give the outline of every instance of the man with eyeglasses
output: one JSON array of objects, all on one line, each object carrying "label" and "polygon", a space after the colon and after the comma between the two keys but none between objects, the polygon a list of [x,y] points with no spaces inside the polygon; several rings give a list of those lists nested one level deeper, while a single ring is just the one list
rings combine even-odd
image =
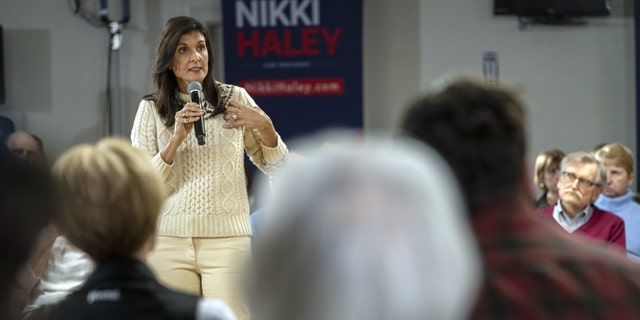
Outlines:
[{"label": "man with eyeglasses", "polygon": [[624,221],[613,213],[601,209],[593,205],[602,191],[602,186],[606,179],[606,172],[604,166],[593,155],[586,152],[575,152],[567,155],[561,162],[561,176],[558,182],[559,200],[555,206],[542,209],[542,213],[550,216],[569,233],[581,233],[595,239],[619,246],[626,250],[625,229]]}]

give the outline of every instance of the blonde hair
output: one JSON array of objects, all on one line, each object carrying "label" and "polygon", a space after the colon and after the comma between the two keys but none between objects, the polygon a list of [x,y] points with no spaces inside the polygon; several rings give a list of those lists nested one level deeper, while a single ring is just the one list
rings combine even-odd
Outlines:
[{"label": "blonde hair", "polygon": [[610,163],[623,168],[629,173],[633,173],[635,163],[633,155],[629,148],[619,143],[612,143],[604,146],[597,150],[595,155],[598,160],[604,163]]},{"label": "blonde hair", "polygon": [[559,171],[560,169],[560,164],[566,153],[558,149],[550,149],[542,152],[536,157],[534,169],[534,183],[544,192],[548,191],[547,185],[544,185],[544,173],[547,168],[554,166],[556,166]]},{"label": "blonde hair", "polygon": [[130,256],[145,245],[155,233],[158,217],[165,198],[161,177],[146,154],[132,147],[129,141],[119,138],[106,138],[93,145],[79,145],[63,153],[53,166],[53,178],[57,188],[61,204],[60,211],[54,219],[59,229],[72,243],[98,261],[119,256]]}]

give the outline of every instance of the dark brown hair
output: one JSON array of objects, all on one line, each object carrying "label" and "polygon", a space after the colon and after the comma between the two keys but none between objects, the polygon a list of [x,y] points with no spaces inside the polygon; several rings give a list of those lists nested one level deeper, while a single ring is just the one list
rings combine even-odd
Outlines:
[{"label": "dark brown hair", "polygon": [[403,134],[417,139],[435,148],[446,160],[452,168],[463,189],[464,195],[472,212],[495,201],[506,200],[523,191],[520,185],[525,153],[525,118],[523,105],[514,92],[502,87],[484,83],[479,80],[462,78],[454,81],[440,91],[428,94],[416,100],[405,114],[401,124],[401,129]]},{"label": "dark brown hair", "polygon": [[152,75],[154,84],[156,88],[156,93],[144,96],[143,99],[147,100],[151,100],[155,102],[157,111],[167,127],[173,126],[175,120],[173,115],[182,108],[182,103],[179,98],[178,93],[178,85],[176,77],[172,70],[168,69],[171,63],[181,36],[193,32],[200,32],[205,38],[207,50],[209,54],[208,63],[209,69],[203,84],[203,91],[208,103],[214,107],[214,115],[223,112],[223,106],[219,106],[220,100],[219,93],[215,79],[212,70],[214,66],[214,58],[209,35],[205,26],[194,18],[184,16],[180,16],[169,19],[165,25],[158,40],[154,58]]}]

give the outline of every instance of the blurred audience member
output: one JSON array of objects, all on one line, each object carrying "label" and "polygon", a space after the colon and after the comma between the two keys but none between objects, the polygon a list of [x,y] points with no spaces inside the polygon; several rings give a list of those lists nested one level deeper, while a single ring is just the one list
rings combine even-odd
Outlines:
[{"label": "blurred audience member", "polygon": [[117,138],[107,138],[94,145],[83,145],[72,148],[59,157],[53,168],[53,176],[61,205],[59,214],[55,216],[54,222],[64,236],[77,247],[87,253],[96,263],[95,270],[81,287],[57,304],[40,308],[32,313],[33,318],[58,319],[236,319],[228,307],[218,300],[204,300],[199,297],[173,291],[160,285],[144,262],[149,251],[153,247],[159,213],[164,203],[165,195],[159,172],[151,164],[151,159],[141,151],[134,148],[125,140]]},{"label": "blurred audience member", "polygon": [[17,161],[4,144],[0,144],[0,206],[0,319],[12,319],[19,318],[20,309],[15,306],[15,288],[18,272],[27,261],[34,242],[43,228],[48,222],[55,209],[54,195],[48,172],[40,168],[21,161]]},{"label": "blurred audience member", "polygon": [[[266,203],[268,199],[268,195],[265,191],[260,194],[256,191],[254,194],[254,198],[257,209],[251,212],[250,217],[252,232],[251,240],[252,246],[252,250],[255,250],[255,244],[260,237],[261,231],[261,221],[264,214],[264,207],[269,203]],[[299,161],[304,161],[304,156],[297,152],[289,152],[286,166],[287,165],[292,165]],[[276,177],[272,176],[258,175],[255,181],[265,181],[270,186],[274,178],[277,179]]]},{"label": "blurred audience member", "polygon": [[42,140],[38,137],[30,133],[23,131],[16,131],[7,137],[6,142],[9,148],[14,154],[15,156],[32,164],[44,167],[48,167],[48,161],[44,151]]},{"label": "blurred audience member", "polygon": [[539,209],[555,205],[559,197],[558,194],[558,182],[560,175],[560,162],[565,155],[564,152],[558,149],[550,149],[540,153],[536,158],[534,169],[534,184],[539,187],[543,194],[536,200],[536,208]]},{"label": "blurred audience member", "polygon": [[640,269],[619,252],[581,235],[569,235],[548,218],[536,213],[531,203],[533,192],[526,162],[526,133],[524,104],[512,90],[501,85],[485,84],[482,79],[459,78],[442,79],[440,89],[429,93],[415,101],[404,115],[401,126],[405,135],[417,138],[434,147],[453,168],[470,208],[469,217],[482,253],[485,274],[479,296],[469,319],[640,319]]},{"label": "blurred audience member", "polygon": [[49,223],[39,234],[34,242],[34,244],[30,250],[31,254],[27,261],[18,272],[12,295],[14,308],[21,312],[33,298],[38,295],[38,287],[41,283],[42,278],[46,268],[52,246],[59,233],[53,224]]},{"label": "blurred audience member", "polygon": [[255,250],[255,247],[257,240],[260,236],[261,231],[260,230],[260,222],[264,208],[260,208],[255,211],[253,211],[250,215],[250,219],[252,231],[251,241],[252,245],[252,250]]},{"label": "blurred audience member", "polygon": [[[30,251],[31,253],[27,263],[21,268],[18,274],[12,297],[14,306],[17,310],[22,310],[35,294],[36,288],[45,269],[51,248],[55,239],[58,235],[57,229],[51,225],[47,225],[40,233]],[[23,160],[32,165],[48,170],[48,161],[44,151],[42,140],[38,137],[24,131],[17,131],[7,137],[6,143],[11,152],[19,159]]]},{"label": "blurred audience member", "polygon": [[5,140],[11,133],[15,132],[15,125],[13,121],[10,118],[3,116],[0,115],[0,139]]},{"label": "blurred audience member", "polygon": [[[262,188],[262,193],[271,193],[270,203],[263,210],[260,240],[256,242],[252,281],[249,287],[253,315],[259,320],[312,320],[333,319],[350,320],[373,319],[464,319],[474,296],[479,272],[478,255],[468,227],[458,189],[448,167],[436,153],[421,146],[397,145],[371,138],[370,143],[320,149],[305,154],[307,160],[288,165],[283,174],[273,181],[273,190]],[[312,139],[303,142],[304,147],[313,145]]]},{"label": "blurred audience member", "polygon": [[640,262],[640,205],[632,199],[634,194],[630,189],[635,179],[634,169],[635,165],[634,156],[629,148],[619,143],[612,143],[600,148],[595,155],[597,159],[603,163],[607,174],[607,178],[602,192],[595,203],[596,207],[612,212],[623,219],[625,225],[626,247],[629,258],[636,262]]},{"label": "blurred audience member", "polygon": [[25,318],[29,318],[31,312],[41,307],[59,302],[82,285],[94,269],[94,263],[87,254],[73,245],[63,236],[60,235],[54,239],[54,242],[47,256],[46,268],[43,270],[42,275],[31,295],[31,299],[24,309],[23,314]]},{"label": "blurred audience member", "polygon": [[625,224],[621,218],[612,213],[593,205],[598,198],[606,181],[606,172],[604,167],[592,154],[585,152],[574,152],[565,156],[561,163],[561,177],[558,182],[559,194],[559,200],[555,206],[542,209],[542,213],[550,216],[569,233],[579,232],[597,240],[616,245],[626,250]]}]

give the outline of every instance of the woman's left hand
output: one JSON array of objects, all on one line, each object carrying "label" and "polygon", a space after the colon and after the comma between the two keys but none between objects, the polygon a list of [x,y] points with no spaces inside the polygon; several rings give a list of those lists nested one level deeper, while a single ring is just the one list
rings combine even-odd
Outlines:
[{"label": "woman's left hand", "polygon": [[262,110],[258,107],[246,106],[235,101],[231,101],[224,112],[223,116],[226,121],[223,127],[229,129],[240,127],[246,127],[256,129],[264,144],[270,147],[275,147],[277,143],[277,135],[270,117]]},{"label": "woman's left hand", "polygon": [[235,101],[231,101],[224,112],[224,118],[227,122],[224,128],[233,128],[245,126],[251,128],[257,129],[259,130],[266,129],[273,126],[271,120],[265,112],[258,107],[255,107],[243,105]]}]

